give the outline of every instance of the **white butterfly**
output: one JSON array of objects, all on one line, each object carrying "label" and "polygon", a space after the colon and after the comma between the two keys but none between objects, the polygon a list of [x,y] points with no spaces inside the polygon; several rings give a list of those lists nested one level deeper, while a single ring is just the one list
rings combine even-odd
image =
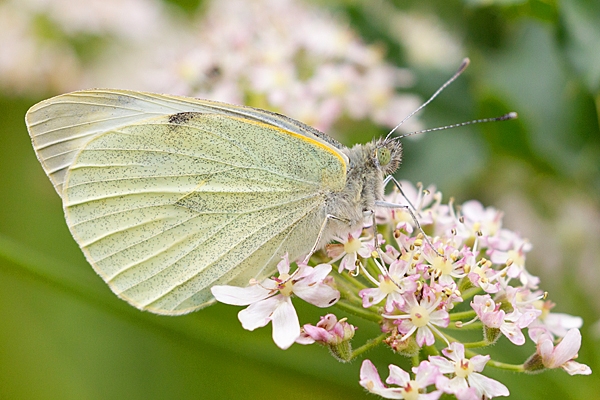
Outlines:
[{"label": "white butterfly", "polygon": [[89,262],[116,294],[138,308],[161,314],[176,315],[190,312],[213,302],[210,287],[219,284],[246,285],[251,278],[262,279],[269,275],[285,252],[294,260],[328,243],[334,231],[340,236],[362,225],[365,212],[373,211],[376,201],[383,198],[383,178],[397,169],[401,160],[401,143],[388,138],[348,148],[315,129],[284,116],[257,109],[189,98],[120,90],[89,90],[62,95],[38,103],[27,112],[26,121],[37,156],[62,199],[68,226]]}]

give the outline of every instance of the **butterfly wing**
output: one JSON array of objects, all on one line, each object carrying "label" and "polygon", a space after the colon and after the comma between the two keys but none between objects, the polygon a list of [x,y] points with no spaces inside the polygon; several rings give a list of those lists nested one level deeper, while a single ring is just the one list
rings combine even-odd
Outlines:
[{"label": "butterfly wing", "polygon": [[[84,123],[89,133],[83,143],[79,137],[63,135],[60,143],[67,143],[71,150],[44,157],[48,160],[62,157],[62,163],[67,163],[60,175],[51,175],[62,195],[67,223],[89,262],[116,294],[138,308],[169,315],[183,314],[205,306],[213,300],[209,288],[216,284],[247,284],[250,278],[262,279],[273,270],[282,255],[289,252],[291,259],[307,253],[313,245],[325,216],[324,199],[328,192],[341,190],[345,183],[346,161],[333,147],[314,137],[234,114],[185,112],[151,117],[133,122],[120,111],[115,114],[127,123],[107,129],[106,124],[115,120],[105,107],[99,116],[79,115],[91,122]],[[74,118],[63,101],[58,104],[67,116],[48,114],[47,121]],[[77,131],[76,125],[72,123],[65,130]]]},{"label": "butterfly wing", "polygon": [[[112,129],[140,122],[158,116],[162,116],[185,112],[220,114],[262,122],[309,138],[338,150],[343,148],[337,141],[311,127],[282,115],[254,108],[191,98],[124,90],[97,89],[81,91],[61,95],[41,102],[31,107],[26,116],[26,121],[37,156],[60,196],[62,196],[62,185],[69,167],[81,148],[96,136]],[[346,156],[338,151],[339,155],[347,160]]]}]

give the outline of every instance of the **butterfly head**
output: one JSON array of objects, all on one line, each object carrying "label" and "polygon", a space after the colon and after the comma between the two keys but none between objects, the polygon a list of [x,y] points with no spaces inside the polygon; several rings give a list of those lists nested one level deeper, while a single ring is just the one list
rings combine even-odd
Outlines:
[{"label": "butterfly head", "polygon": [[382,172],[384,176],[394,173],[398,168],[402,160],[402,144],[399,140],[391,139],[383,139],[383,138],[376,141],[373,149],[372,158],[373,164]]}]

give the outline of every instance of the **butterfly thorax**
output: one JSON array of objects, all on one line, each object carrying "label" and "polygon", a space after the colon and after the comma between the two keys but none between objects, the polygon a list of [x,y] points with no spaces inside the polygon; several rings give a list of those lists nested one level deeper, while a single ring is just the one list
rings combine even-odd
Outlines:
[{"label": "butterfly thorax", "polygon": [[376,200],[382,200],[384,191],[383,182],[384,177],[396,171],[400,164],[402,156],[402,144],[397,140],[388,140],[380,139],[364,144],[358,144],[351,148],[344,148],[343,152],[348,156],[349,162],[346,179],[346,185],[342,191],[331,193],[326,201],[328,214],[333,216],[339,221],[332,228],[343,229],[342,225],[346,225],[348,231],[358,228],[363,224],[365,213],[374,210]]}]

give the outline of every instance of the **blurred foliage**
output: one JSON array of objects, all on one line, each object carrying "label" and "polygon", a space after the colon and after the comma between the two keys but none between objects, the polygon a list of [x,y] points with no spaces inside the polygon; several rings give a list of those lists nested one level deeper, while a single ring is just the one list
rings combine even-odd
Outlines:
[{"label": "blurred foliage", "polygon": [[[402,178],[436,184],[446,196],[455,196],[459,202],[472,198],[504,210],[508,226],[531,238],[534,248],[528,261],[530,271],[542,277],[542,285],[558,305],[557,311],[583,316],[586,322],[582,330],[584,340],[579,360],[599,371],[598,332],[592,329],[599,316],[600,297],[596,287],[599,280],[600,190],[600,3],[595,0],[483,0],[383,1],[339,0],[316,3],[345,19],[367,41],[385,47],[390,63],[408,68],[416,74],[415,91],[425,98],[450,76],[453,70],[415,61],[397,35],[393,13],[430,17],[457,40],[473,63],[464,75],[421,113],[422,121],[431,127],[518,111],[519,120],[474,126],[421,136],[416,140],[406,140],[404,164],[399,173]],[[213,399],[282,397],[288,399],[365,398],[357,382],[360,363],[337,364],[323,348],[295,346],[286,351],[278,350],[269,338],[270,328],[250,333],[239,327],[235,308],[218,305],[188,316],[167,318],[139,312],[114,296],[83,258],[63,220],[60,201],[36,160],[22,119],[28,107],[41,99],[0,96],[0,283],[0,319],[0,399],[121,399],[202,398]],[[515,399],[590,399],[598,396],[597,378],[569,376],[559,370],[533,376],[519,376],[493,370],[490,375],[506,384]],[[367,124],[341,124],[342,140],[349,143],[386,132]],[[190,14],[202,3],[192,0],[168,0]],[[300,307],[301,321],[316,321],[320,313],[308,307]],[[529,344],[518,354],[499,354],[503,359],[523,360],[534,350]],[[391,362],[398,359],[383,349],[377,349],[368,356]],[[501,353],[501,345],[491,349],[492,354]],[[91,39],[81,38],[83,48]]]}]

